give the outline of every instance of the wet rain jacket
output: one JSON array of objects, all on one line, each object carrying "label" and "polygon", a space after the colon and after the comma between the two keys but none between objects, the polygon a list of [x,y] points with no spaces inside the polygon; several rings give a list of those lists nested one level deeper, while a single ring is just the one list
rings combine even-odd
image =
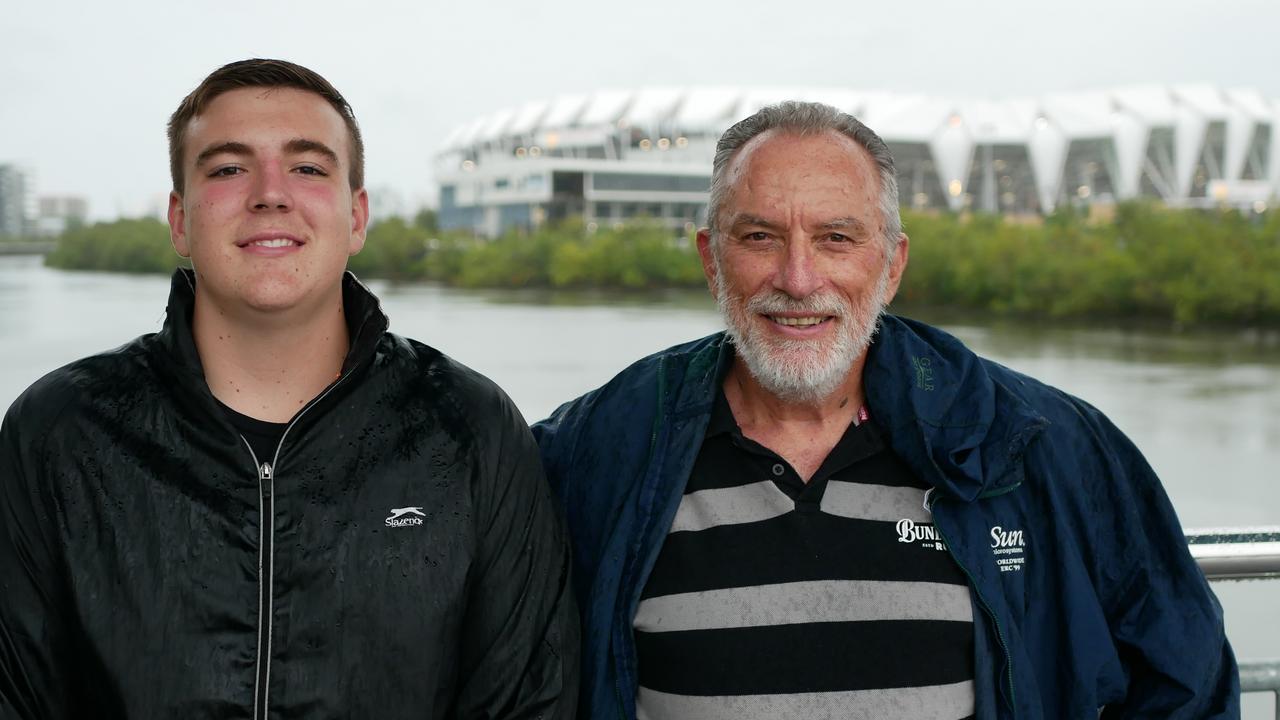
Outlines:
[{"label": "wet rain jacket", "polygon": [[190,331],[194,279],[181,270],[174,277],[165,327],[113,351],[72,363],[37,382],[13,404],[0,430],[0,718],[571,718],[577,695],[578,630],[568,579],[568,551],[532,438],[516,408],[493,383],[425,345],[390,334],[376,299],[350,275],[343,283],[351,346],[341,377],[294,418],[273,457],[255,458],[208,391]]},{"label": "wet rain jacket", "polygon": [[[973,354],[953,337],[921,323],[885,316],[870,351],[863,377],[868,406],[896,454],[934,488],[926,495],[937,531],[969,579],[975,606],[976,706],[978,718],[1098,718],[1136,717],[1201,719],[1239,717],[1236,663],[1224,635],[1221,608],[1187,550],[1180,525],[1157,478],[1134,446],[1096,409],[1077,399]],[[637,663],[632,628],[639,598],[672,522],[705,432],[716,391],[733,356],[722,334],[660,352],[636,363],[601,388],[563,406],[534,428],[554,491],[566,507],[574,557],[574,584],[583,616],[583,715],[591,718],[635,717]]]}]

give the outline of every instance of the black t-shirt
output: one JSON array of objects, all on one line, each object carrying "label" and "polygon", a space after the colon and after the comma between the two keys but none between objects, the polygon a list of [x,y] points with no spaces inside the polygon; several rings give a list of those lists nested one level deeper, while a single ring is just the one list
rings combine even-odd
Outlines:
[{"label": "black t-shirt", "polygon": [[239,413],[218,400],[218,403],[224,414],[251,448],[259,467],[264,463],[274,463],[276,451],[289,423],[276,423],[261,420]]}]

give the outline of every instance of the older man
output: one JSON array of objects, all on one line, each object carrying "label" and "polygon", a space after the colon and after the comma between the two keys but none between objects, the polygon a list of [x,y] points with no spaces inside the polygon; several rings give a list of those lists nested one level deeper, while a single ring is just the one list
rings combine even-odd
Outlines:
[{"label": "older man", "polygon": [[785,102],[743,120],[721,137],[714,163],[709,225],[697,238],[705,272],[728,331],[642,359],[603,387],[565,405],[535,429],[552,484],[568,511],[584,630],[583,709],[589,717],[696,718],[836,717],[847,718],[1028,718],[1106,717],[1223,718],[1238,715],[1238,686],[1219,606],[1193,561],[1160,483],[1134,447],[1097,410],[1077,399],[974,355],[951,336],[923,324],[882,314],[907,268],[908,238],[900,231],[894,163],[884,143],[858,120],[822,105]]},{"label": "older man", "polygon": [[169,122],[172,191],[169,214],[173,245],[194,267],[174,274],[164,329],[50,373],[15,401],[0,430],[0,718],[552,718],[573,716],[576,693],[577,625],[568,583],[568,551],[531,435],[511,401],[491,382],[426,345],[391,334],[377,299],[344,268],[364,243],[368,217],[360,135],[350,106],[328,81],[306,68],[279,60],[245,60],[217,69],[183,100]]}]

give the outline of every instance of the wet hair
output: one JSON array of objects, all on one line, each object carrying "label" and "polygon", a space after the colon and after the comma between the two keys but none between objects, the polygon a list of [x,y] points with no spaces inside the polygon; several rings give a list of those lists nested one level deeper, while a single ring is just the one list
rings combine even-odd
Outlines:
[{"label": "wet hair", "polygon": [[214,99],[229,91],[242,88],[292,88],[316,94],[329,103],[343,119],[349,135],[349,182],[353,190],[362,188],[364,183],[364,150],[362,138],[351,107],[342,95],[324,78],[310,69],[287,61],[272,59],[248,59],[227,64],[212,72],[189,94],[184,98],[169,120],[167,128],[171,175],[174,191],[180,194],[184,191],[183,147],[187,130],[191,120],[203,112]]},{"label": "wet hair", "polygon": [[851,139],[868,152],[877,167],[880,182],[879,201],[883,218],[886,246],[891,249],[897,245],[902,228],[899,210],[897,174],[894,161],[888,147],[877,134],[853,116],[821,103],[789,101],[765,107],[726,130],[718,141],[714,158],[708,213],[708,223],[714,243],[719,215],[726,202],[730,189],[727,178],[728,167],[735,156],[750,140],[770,130],[792,135],[809,136],[837,132]]}]

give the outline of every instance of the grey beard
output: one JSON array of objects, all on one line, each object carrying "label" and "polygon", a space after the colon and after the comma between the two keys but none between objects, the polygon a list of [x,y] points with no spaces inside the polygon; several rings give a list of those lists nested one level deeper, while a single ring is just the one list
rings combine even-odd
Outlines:
[{"label": "grey beard", "polygon": [[[866,351],[876,331],[878,318],[885,308],[890,267],[887,263],[870,294],[857,299],[851,305],[832,295],[826,294],[798,300],[778,291],[746,299],[729,292],[717,257],[716,262],[716,299],[730,339],[751,375],[764,389],[785,402],[814,404],[828,398],[846,380],[855,361]],[[769,341],[752,325],[751,318],[757,314],[783,311],[804,312],[834,316],[838,326],[835,338],[825,346],[817,342],[798,340]]]}]

